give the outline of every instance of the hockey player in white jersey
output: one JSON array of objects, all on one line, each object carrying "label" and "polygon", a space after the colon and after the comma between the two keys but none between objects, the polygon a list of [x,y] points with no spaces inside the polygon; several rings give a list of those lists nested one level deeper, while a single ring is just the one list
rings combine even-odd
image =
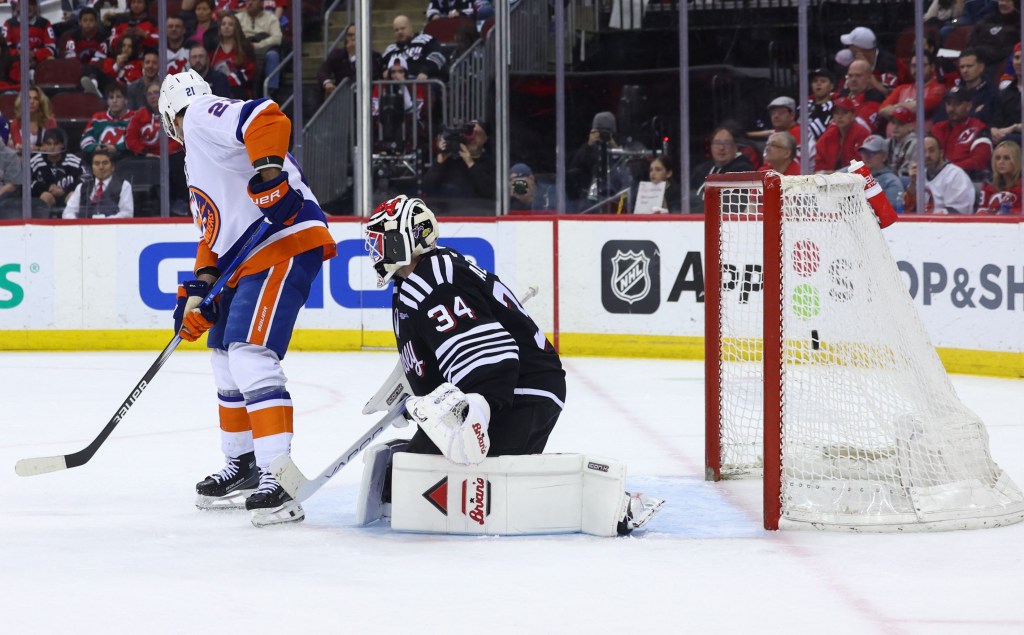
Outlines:
[{"label": "hockey player in white jersey", "polygon": [[[201,76],[190,70],[164,78],[158,103],[165,131],[185,147],[191,210],[201,233],[194,270],[195,279],[181,284],[174,328],[187,341],[194,341],[207,331],[218,398],[222,449],[227,465],[197,484],[199,509],[248,509],[255,526],[303,520],[305,511],[279,485],[268,469],[274,458],[289,453],[293,431],[293,408],[280,362],[288,347],[295,321],[324,260],[336,255],[336,244],[329,234],[324,214],[303,178],[301,170],[287,152],[292,124],[275,103],[267,99],[244,101],[216,97]],[[228,282],[218,301],[205,308],[198,308],[209,287],[265,218],[272,225]]]},{"label": "hockey player in white jersey", "polygon": [[582,532],[603,535],[625,534],[644,525],[664,502],[645,495],[624,493],[625,465],[616,460],[578,454],[542,454],[566,399],[565,375],[557,353],[520,302],[495,274],[485,271],[453,249],[437,246],[438,222],[423,200],[400,196],[380,205],[365,227],[366,244],[381,287],[393,280],[393,326],[408,386],[415,395],[406,402],[409,419],[419,427],[410,440],[368,448],[356,521],[366,524],[388,516],[394,529],[426,532],[520,534]]}]

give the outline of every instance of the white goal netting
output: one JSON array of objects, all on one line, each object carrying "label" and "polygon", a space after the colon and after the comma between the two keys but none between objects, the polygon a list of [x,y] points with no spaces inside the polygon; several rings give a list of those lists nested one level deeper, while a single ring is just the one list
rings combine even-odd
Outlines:
[{"label": "white goal netting", "polygon": [[[992,459],[984,422],[960,402],[931,343],[863,193],[863,180],[847,175],[781,177],[781,229],[778,241],[768,237],[781,266],[781,287],[764,277],[765,228],[779,228],[764,221],[774,208],[759,183],[717,184],[721,204],[707,222],[718,223],[719,235],[716,273],[708,272],[719,283],[718,336],[718,374],[720,468],[723,476],[760,475],[764,470],[766,453],[779,453],[781,465],[777,492],[766,491],[766,506],[778,495],[781,523],[807,523],[820,528],[885,530],[944,529],[997,526],[1024,520],[1024,496]],[[770,408],[778,408],[779,434],[764,439],[765,364],[782,367],[779,390],[768,389]],[[764,317],[781,321],[781,342],[765,338]]]}]

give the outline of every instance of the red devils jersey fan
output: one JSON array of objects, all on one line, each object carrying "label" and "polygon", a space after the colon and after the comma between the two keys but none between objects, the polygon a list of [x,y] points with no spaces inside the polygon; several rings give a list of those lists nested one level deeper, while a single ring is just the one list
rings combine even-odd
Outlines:
[{"label": "red devils jersey fan", "polygon": [[[38,0],[28,0],[28,17],[29,45],[33,59],[37,62],[54,57],[56,53],[56,43],[54,31],[50,21],[38,16]],[[12,17],[3,23],[3,36],[12,51],[20,53],[20,41],[21,33],[19,17],[20,13],[16,2],[12,2]]]}]

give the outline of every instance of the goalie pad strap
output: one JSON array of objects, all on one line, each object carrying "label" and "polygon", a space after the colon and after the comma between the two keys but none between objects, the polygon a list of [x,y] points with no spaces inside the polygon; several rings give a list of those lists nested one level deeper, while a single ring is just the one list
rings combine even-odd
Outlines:
[{"label": "goalie pad strap", "polygon": [[626,467],[624,463],[607,458],[577,454],[549,454],[491,457],[474,466],[456,465],[439,456],[396,452],[393,458],[391,523],[394,530],[425,533],[525,535],[581,532],[601,536],[615,536],[629,499],[624,494]]}]

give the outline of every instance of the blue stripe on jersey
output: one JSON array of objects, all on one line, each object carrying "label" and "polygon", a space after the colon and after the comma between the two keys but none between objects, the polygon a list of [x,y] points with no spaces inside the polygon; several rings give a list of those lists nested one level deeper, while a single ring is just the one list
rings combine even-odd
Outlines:
[{"label": "blue stripe on jersey", "polygon": [[218,397],[219,401],[226,404],[237,403],[244,403],[244,397],[240,391],[230,390],[232,391],[218,391]]},{"label": "blue stripe on jersey", "polygon": [[[248,240],[248,239],[256,230],[257,226],[263,222],[263,216],[252,222],[248,228],[243,232],[242,237],[223,254],[218,256],[217,267],[219,271],[223,271],[225,267],[233,261],[239,250]],[[264,243],[273,232],[269,231],[260,239],[259,244]]]},{"label": "blue stripe on jersey", "polygon": [[244,104],[241,109],[236,130],[236,139],[244,145],[244,142],[242,130],[244,126],[248,121],[252,113],[252,111],[263,103],[270,100],[267,98],[261,98],[249,101]]},{"label": "blue stripe on jersey", "polygon": [[290,401],[290,394],[282,388],[271,390],[254,398],[246,400],[247,405],[251,406],[269,401]]},{"label": "blue stripe on jersey", "polygon": [[295,157],[290,153],[292,152],[287,152],[287,157],[296,167],[299,173],[301,182],[308,187],[310,186],[307,180],[301,167]]}]

